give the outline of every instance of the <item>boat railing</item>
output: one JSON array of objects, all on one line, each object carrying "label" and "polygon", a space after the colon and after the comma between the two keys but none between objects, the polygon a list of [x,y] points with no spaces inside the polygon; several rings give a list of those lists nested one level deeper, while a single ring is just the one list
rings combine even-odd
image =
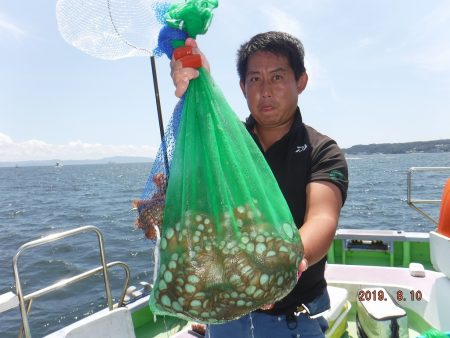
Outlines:
[{"label": "boat railing", "polygon": [[[13,266],[16,289],[22,320],[22,325],[18,337],[21,338],[24,334],[26,338],[31,338],[30,328],[28,320],[28,314],[30,311],[33,300],[50,293],[99,273],[103,273],[103,278],[108,307],[110,311],[114,308],[108,272],[109,268],[116,266],[122,267],[125,272],[125,279],[122,293],[119,299],[118,306],[123,306],[124,300],[130,277],[130,272],[129,268],[125,263],[118,261],[106,263],[103,236],[100,230],[96,226],[88,225],[71,230],[59,233],[49,235],[45,237],[26,243],[19,248],[13,259]],[[57,282],[51,285],[26,295],[23,293],[18,266],[18,262],[21,255],[26,251],[32,248],[73,236],[88,232],[94,232],[97,236],[99,248],[99,253],[101,264],[99,267],[95,268],[71,277]]]},{"label": "boat railing", "polygon": [[[328,263],[335,264],[335,263],[350,264],[355,261],[355,257],[372,260],[372,263],[377,260],[377,264],[386,264],[390,266],[407,266],[411,261],[412,254],[421,256],[421,251],[422,243],[429,243],[429,233],[425,232],[410,232],[398,230],[350,229],[337,229],[335,239],[332,243],[327,255]],[[358,254],[355,252],[370,252],[370,255]]]},{"label": "boat railing", "polygon": [[450,167],[412,167],[408,170],[407,177],[407,202],[409,206],[410,206],[426,218],[436,225],[438,224],[438,220],[432,216],[427,211],[423,209],[420,205],[438,205],[441,203],[441,199],[421,199],[413,198],[413,178],[414,174],[421,172],[446,172],[450,173]]}]

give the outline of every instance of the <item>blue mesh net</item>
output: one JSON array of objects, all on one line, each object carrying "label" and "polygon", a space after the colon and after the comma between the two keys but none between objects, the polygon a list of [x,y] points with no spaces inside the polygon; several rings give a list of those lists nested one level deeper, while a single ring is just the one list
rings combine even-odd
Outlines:
[{"label": "blue mesh net", "polygon": [[[143,192],[141,196],[142,199],[147,199],[151,198],[157,189],[152,178],[156,175],[160,173],[164,174],[167,178],[169,175],[169,170],[172,158],[178,129],[181,118],[181,115],[184,98],[182,98],[178,103],[175,108],[171,118],[165,132],[165,136],[163,141],[161,144],[154,162],[151,169],[148,179]],[[166,163],[166,155],[167,153],[167,159],[168,163]]]},{"label": "blue mesh net", "polygon": [[186,33],[178,29],[173,28],[168,26],[164,26],[161,30],[158,37],[158,45],[153,51],[154,55],[159,57],[164,53],[170,60],[172,57],[174,47],[173,49],[172,41],[177,40],[185,41],[188,36]]},{"label": "blue mesh net", "polygon": [[[177,104],[167,127],[162,141],[153,164],[146,184],[140,200],[133,201],[133,207],[138,209],[138,216],[135,225],[144,231],[146,237],[153,240],[157,239],[156,231],[162,228],[162,218],[165,202],[165,195],[170,169],[171,162],[175,147],[176,140],[183,107],[184,97]],[[173,41],[183,41],[189,36],[184,31],[166,25],[161,28],[158,38],[158,44],[153,51],[154,56],[160,57],[164,54],[171,60],[174,48]],[[170,7],[169,3],[158,2],[152,7],[158,22],[163,23],[165,20],[165,16]]]},{"label": "blue mesh net", "polygon": [[138,211],[139,215],[136,221],[136,226],[144,231],[147,238],[152,239],[156,239],[155,226],[161,228],[163,210],[164,210],[166,187],[170,171],[170,167],[175,147],[176,139],[179,127],[183,105],[184,98],[182,98],[176,106],[165,132],[164,138],[160,146],[150,172],[140,200],[133,201],[133,205]]}]

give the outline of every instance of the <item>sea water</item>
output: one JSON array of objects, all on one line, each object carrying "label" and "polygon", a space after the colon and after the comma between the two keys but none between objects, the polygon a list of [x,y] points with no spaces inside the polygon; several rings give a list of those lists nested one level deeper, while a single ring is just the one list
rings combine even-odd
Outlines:
[{"label": "sea water", "polygon": [[[137,214],[131,208],[131,201],[140,197],[150,169],[150,163],[124,164],[110,164],[101,165],[87,165],[55,167],[34,167],[0,168],[0,294],[15,290],[12,268],[12,258],[22,244],[52,233],[71,229],[84,225],[96,225],[104,235],[107,262],[119,260],[128,264],[131,270],[131,285],[138,285],[140,281],[152,282],[153,244],[144,238],[142,231],[133,227]],[[411,231],[431,231],[434,225],[406,204],[406,182],[407,172],[410,167],[433,166],[450,166],[450,153],[422,154],[348,156],[350,186],[339,224],[339,228],[392,229]],[[28,294],[60,279],[69,277],[100,265],[97,241],[93,232],[60,241],[48,246],[31,249],[22,255],[19,262],[23,291]],[[33,303],[29,317],[33,337],[41,337],[106,306],[102,276],[98,275],[53,294],[38,299]],[[443,184],[450,173],[414,174],[413,198],[440,199]],[[0,314],[0,338],[16,337],[20,326],[20,315],[18,308]],[[114,300],[119,298],[124,274],[120,268],[113,268],[110,275]],[[426,210],[435,218],[438,214],[438,206],[427,206]]]}]

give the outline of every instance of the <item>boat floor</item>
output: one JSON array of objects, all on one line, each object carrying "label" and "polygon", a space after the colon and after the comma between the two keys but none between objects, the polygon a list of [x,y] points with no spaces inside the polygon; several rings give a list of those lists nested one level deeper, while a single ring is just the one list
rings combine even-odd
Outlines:
[{"label": "boat floor", "polygon": [[[158,338],[196,338],[201,337],[203,336],[196,335],[191,333],[190,325],[188,325],[181,331],[176,334],[171,336],[165,335],[158,336]],[[341,338],[358,338],[357,330],[356,326],[356,322],[353,320],[349,320],[347,323],[347,328],[343,335],[342,334]],[[415,337],[413,338],[419,337],[421,333],[417,331],[410,328],[409,329],[409,337]],[[210,337],[213,338],[215,337]],[[353,318],[354,319],[354,315]]]},{"label": "boat floor", "polygon": [[[347,330],[341,338],[358,338],[357,332],[356,323],[355,321],[349,321],[347,325]],[[419,337],[421,333],[409,328],[408,332],[409,336],[409,337],[413,337],[415,338]]]},{"label": "boat floor", "polygon": [[[408,268],[330,264],[326,268],[326,278],[329,285],[346,288],[348,292],[348,299],[352,305],[348,315],[347,328],[342,338],[358,338],[355,319],[356,317],[356,301],[358,293],[362,288],[379,287],[384,287],[391,296],[395,298],[397,291],[402,291],[406,298],[409,298],[409,290],[420,291],[423,298],[420,300],[413,300],[407,299],[399,305],[405,309],[408,315],[409,329],[409,337],[418,337],[422,333],[432,327],[419,314],[423,312],[430,299],[432,286],[438,280],[445,277],[442,273],[426,270],[425,277],[412,277]],[[152,319],[136,330],[136,337],[141,338],[153,337],[160,338],[192,338],[199,337],[188,332],[191,328],[190,324],[182,327],[176,324],[171,322],[171,317],[165,317],[165,322],[161,331],[155,332],[155,327]]]},{"label": "boat floor", "polygon": [[[352,305],[348,321],[347,335],[342,337],[357,337],[356,324],[355,320],[356,316],[356,301],[362,289],[382,287],[388,292],[398,305],[406,311],[408,316],[409,337],[419,337],[421,333],[439,325],[444,326],[448,325],[448,321],[438,316],[433,316],[431,313],[437,310],[428,308],[430,300],[437,302],[436,296],[442,299],[448,296],[439,292],[437,285],[441,286],[444,290],[448,290],[450,283],[443,273],[429,270],[425,270],[425,275],[421,277],[413,276],[408,268],[352,265],[328,264],[325,273],[327,283],[334,286],[346,288],[348,292],[348,299]],[[429,323],[427,318],[435,318]],[[420,299],[416,297],[420,294]]]},{"label": "boat floor", "polygon": [[[410,324],[408,329],[409,333],[409,337],[417,337],[426,330],[428,325],[415,325],[422,320],[414,311],[420,312],[430,298],[430,293],[433,285],[438,278],[445,278],[443,274],[435,271],[426,270],[425,277],[416,277],[412,276],[408,268],[388,267],[332,264],[328,264],[326,271],[327,284],[346,288],[349,292],[348,299],[351,303],[351,308],[348,316],[347,327],[342,338],[358,338],[356,323],[356,301],[359,291],[363,288],[380,286],[385,287],[390,294],[395,298],[397,291],[402,291],[405,295],[405,300],[403,305],[407,305],[405,309],[408,314]],[[406,299],[409,295],[409,290],[421,291],[423,299],[422,301]],[[171,336],[174,338],[191,338],[195,336],[188,333],[189,325],[177,335]]]}]

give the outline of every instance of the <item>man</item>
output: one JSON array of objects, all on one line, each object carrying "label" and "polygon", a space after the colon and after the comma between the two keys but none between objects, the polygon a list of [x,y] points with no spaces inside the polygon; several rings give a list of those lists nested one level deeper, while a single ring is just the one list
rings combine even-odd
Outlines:
[{"label": "man", "polygon": [[[208,333],[212,338],[233,337],[323,337],[328,325],[320,314],[329,308],[329,301],[324,274],[327,252],[334,237],[341,208],[345,200],[348,184],[348,172],[345,158],[337,145],[333,140],[304,124],[298,106],[299,96],[307,86],[308,78],[304,65],[304,51],[301,42],[291,35],[280,32],[268,32],[255,36],[241,46],[238,52],[237,67],[240,79],[240,87],[247,101],[250,114],[245,124],[248,131],[264,155],[276,178],[290,209],[299,230],[304,247],[304,258],[299,268],[302,274],[295,288],[281,301],[233,321],[224,324],[208,326]],[[171,62],[172,76],[178,97],[182,96],[186,90],[190,80],[198,76],[198,70],[191,68],[183,67],[183,58]],[[186,45],[193,47],[193,52],[201,55],[204,67],[209,69],[209,65],[193,39],[186,39]]]}]

